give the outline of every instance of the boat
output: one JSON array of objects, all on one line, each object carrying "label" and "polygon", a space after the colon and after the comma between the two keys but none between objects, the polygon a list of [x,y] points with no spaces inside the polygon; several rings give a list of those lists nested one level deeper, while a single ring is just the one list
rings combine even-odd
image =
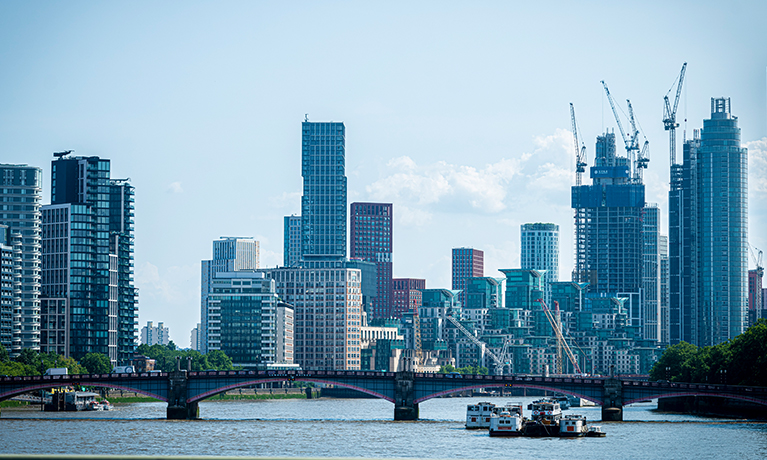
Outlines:
[{"label": "boat", "polygon": [[478,402],[480,403],[467,405],[466,426],[467,429],[489,429],[492,414],[498,415],[505,411],[511,414],[519,414],[520,418],[522,415],[522,403],[508,403],[504,406],[498,406],[489,402]]},{"label": "boat", "polygon": [[513,413],[504,410],[499,414],[492,414],[490,418],[489,436],[494,437],[510,437],[523,436],[524,434],[523,428],[524,420],[521,413]]},{"label": "boat", "polygon": [[569,401],[568,397],[564,395],[559,395],[561,396],[555,396],[553,399],[559,402],[561,410],[569,410],[571,406],[569,402]]},{"label": "boat", "polygon": [[586,432],[585,435],[587,437],[605,437],[606,433],[602,431],[601,426],[590,426]]},{"label": "boat", "polygon": [[585,416],[579,415],[568,415],[559,420],[559,437],[580,437],[585,435],[588,430]]},{"label": "boat", "polygon": [[105,410],[112,410],[114,407],[108,400],[104,399],[100,402],[100,403],[104,411]]},{"label": "boat", "polygon": [[562,417],[561,409],[559,403],[555,400],[545,398],[532,403],[528,406],[532,412],[532,419],[524,424],[523,432],[525,436],[535,437],[554,436],[559,436],[559,424]]}]

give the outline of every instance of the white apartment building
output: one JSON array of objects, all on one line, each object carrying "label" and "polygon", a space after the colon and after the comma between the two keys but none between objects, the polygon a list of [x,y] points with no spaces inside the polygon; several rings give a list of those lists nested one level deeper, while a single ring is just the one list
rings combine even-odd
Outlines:
[{"label": "white apartment building", "polygon": [[152,321],[148,321],[146,326],[141,329],[141,343],[146,344],[150,346],[158,344],[161,345],[168,345],[170,340],[169,333],[169,328],[165,327],[163,322],[159,322],[155,328]]},{"label": "white apartment building", "polygon": [[526,223],[521,226],[521,269],[545,271],[544,278],[544,284],[545,288],[544,299],[547,305],[551,305],[551,283],[559,281],[559,225],[551,223]]}]

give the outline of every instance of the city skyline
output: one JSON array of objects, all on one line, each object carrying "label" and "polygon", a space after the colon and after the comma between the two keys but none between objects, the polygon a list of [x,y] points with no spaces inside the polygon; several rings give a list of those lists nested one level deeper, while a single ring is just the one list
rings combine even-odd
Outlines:
[{"label": "city skyline", "polygon": [[[687,18],[668,36],[607,40],[621,30],[617,18],[631,14],[629,7],[614,7],[615,24],[593,18],[595,7],[561,7],[562,19],[531,6],[521,10],[496,3],[471,9],[455,5],[436,12],[426,5],[414,6],[402,20],[394,7],[369,20],[369,8],[301,5],[283,8],[239,4],[241,21],[229,12],[203,6],[159,5],[150,19],[117,5],[74,4],[68,9],[53,4],[35,16],[25,5],[2,5],[5,28],[0,45],[8,69],[0,75],[0,94],[6,102],[0,110],[0,162],[43,168],[43,205],[50,195],[50,153],[72,148],[77,156],[99,156],[113,160],[113,177],[129,177],[136,188],[136,287],[142,290],[138,322],[165,321],[182,347],[198,319],[200,260],[211,258],[209,242],[221,235],[251,234],[262,246],[262,267],[282,264],[283,216],[300,213],[300,141],[297,127],[307,111],[311,120],[343,120],[346,126],[348,201],[392,202],[395,208],[394,278],[425,278],[430,289],[450,286],[450,248],[466,246],[485,250],[486,276],[499,276],[497,268],[519,267],[519,225],[526,222],[551,222],[560,226],[560,278],[567,279],[572,267],[572,222],[568,191],[575,179],[567,103],[574,102],[590,162],[597,134],[614,127],[599,81],[606,80],[618,101],[630,97],[652,146],[651,162],[645,176],[648,202],[658,202],[661,210],[661,233],[667,235],[668,141],[661,122],[662,99],[684,61],[690,63],[680,108],[677,149],[680,153],[685,117],[688,139],[707,117],[710,97],[730,96],[743,132],[743,146],[749,149],[749,220],[751,245],[766,249],[764,201],[767,197],[767,116],[765,109],[765,33],[758,24],[764,4],[722,11],[712,3],[697,3],[695,10],[658,3],[648,5],[643,15],[650,29],[669,30],[670,17]],[[603,57],[638,49],[636,66]],[[706,25],[714,15],[725,24],[722,34],[712,33]],[[186,37],[192,28],[202,35],[186,45],[172,36]],[[266,18],[274,25],[245,26],[249,17]],[[332,18],[333,31],[316,26],[317,18]],[[580,18],[578,30],[594,30],[593,35],[571,29],[569,16]],[[669,39],[680,44],[674,50],[658,53]],[[517,68],[536,68],[529,77],[517,75]],[[271,49],[257,43],[272,32]],[[582,52],[571,54],[566,34]],[[462,20],[463,31],[442,26]],[[241,51],[263,65],[234,56]],[[526,22],[546,25],[538,34]],[[307,34],[317,43],[288,37]],[[307,77],[304,62],[319,70]],[[333,44],[345,50],[338,56],[329,51]],[[338,91],[322,90],[337,79]],[[536,37],[536,45],[525,45],[524,37]],[[143,27],[141,34],[130,34],[134,24]],[[507,30],[511,23],[523,23],[518,30]],[[253,50],[233,47],[240,40]]]}]

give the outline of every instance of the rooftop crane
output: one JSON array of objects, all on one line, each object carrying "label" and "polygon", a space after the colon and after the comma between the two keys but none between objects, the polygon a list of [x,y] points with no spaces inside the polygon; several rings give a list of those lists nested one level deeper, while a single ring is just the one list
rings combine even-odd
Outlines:
[{"label": "rooftop crane", "polygon": [[[566,352],[568,359],[572,363],[576,373],[580,374],[581,370],[577,359],[568,345],[563,336],[559,322],[554,317],[548,306],[543,299],[537,299],[536,301],[540,303],[547,318],[551,325],[557,340],[557,354],[558,358],[557,367],[557,372],[562,375],[562,349]],[[558,304],[556,308],[558,309]]]},{"label": "rooftop crane", "polygon": [[672,110],[669,101],[668,94],[670,94],[673,89],[673,83],[672,86],[664,97],[664,113],[663,117],[664,129],[669,131],[670,151],[670,164],[672,165],[676,164],[676,152],[675,129],[680,126],[676,121],[676,114],[685,75],[687,63],[685,62],[682,67],[679,75],[674,83],[678,83],[674,102]]},{"label": "rooftop crane", "polygon": [[762,264],[763,251],[759,249],[748,244],[751,256],[755,264],[758,276],[763,276],[764,272],[764,268]]},{"label": "rooftop crane", "polygon": [[505,342],[502,350],[501,357],[499,357],[490,350],[485,343],[480,340],[465,328],[457,319],[452,316],[445,317],[476,345],[480,347],[484,347],[485,351],[492,359],[496,365],[495,371],[497,375],[502,375],[505,362],[504,362],[508,348],[508,338]]},{"label": "rooftop crane", "polygon": [[631,140],[627,137],[615,105],[610,92],[605,82],[601,81],[605,90],[606,94],[615,118],[625,146],[627,153],[627,155],[631,160],[632,156],[633,144]]},{"label": "rooftop crane", "polygon": [[579,149],[579,142],[574,107],[572,103],[570,103],[570,109],[572,129],[574,140],[576,163],[576,186],[580,186],[582,183],[582,175],[585,171],[585,167],[587,166],[586,157],[586,149],[585,142]]},{"label": "rooftop crane", "polygon": [[627,98],[627,103],[630,116],[630,120],[632,131],[632,136],[631,140],[632,146],[638,153],[636,160],[635,180],[642,183],[642,170],[647,168],[649,161],[649,142],[646,137],[641,151],[639,151],[639,131],[637,128],[633,108],[630,101]]}]

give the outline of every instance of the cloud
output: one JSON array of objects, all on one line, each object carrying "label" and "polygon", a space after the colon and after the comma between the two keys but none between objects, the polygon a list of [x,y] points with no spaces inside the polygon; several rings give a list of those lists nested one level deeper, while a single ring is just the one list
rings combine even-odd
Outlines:
[{"label": "cloud", "polygon": [[762,194],[767,193],[767,137],[759,140],[748,142],[743,145],[748,149],[749,187],[751,193]]},{"label": "cloud", "polygon": [[180,181],[178,181],[169,184],[166,189],[166,192],[171,193],[183,193],[183,189]]},{"label": "cloud", "polygon": [[150,262],[146,262],[136,267],[135,284],[140,290],[140,300],[142,304],[147,303],[151,304],[159,302],[163,304],[184,305],[195,299],[199,302],[199,291],[190,291],[183,287],[190,281],[197,282],[200,275],[200,269],[198,264],[183,266],[172,266],[162,271],[155,265]]}]

